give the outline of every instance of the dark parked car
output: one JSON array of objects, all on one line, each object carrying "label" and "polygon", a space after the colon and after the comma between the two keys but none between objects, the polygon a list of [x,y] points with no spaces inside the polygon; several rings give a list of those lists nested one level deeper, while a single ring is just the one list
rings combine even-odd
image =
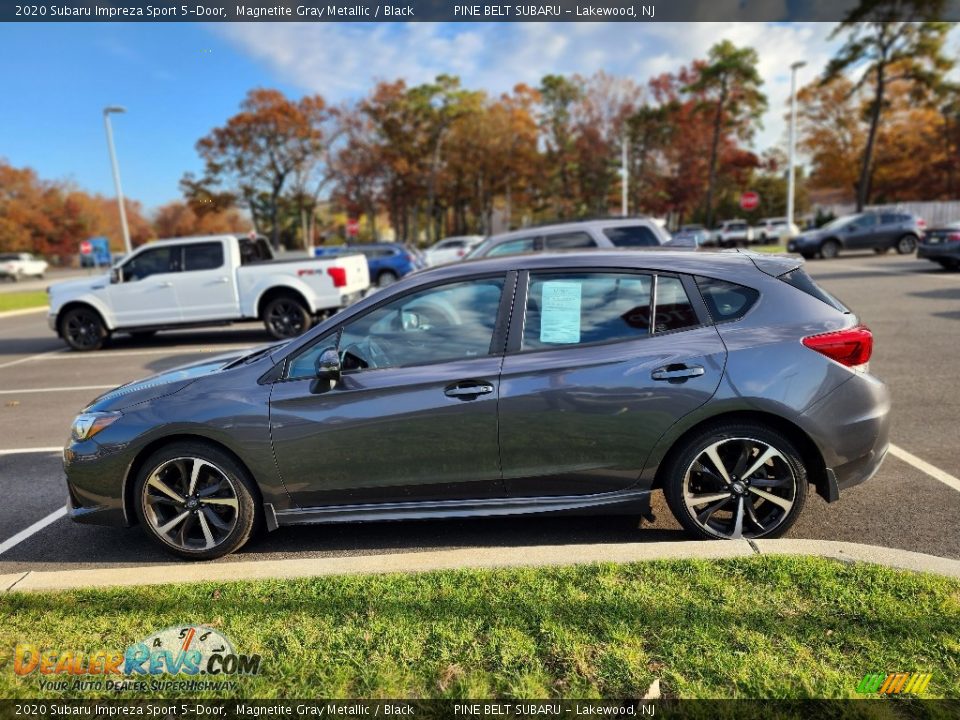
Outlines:
[{"label": "dark parked car", "polygon": [[939,263],[945,270],[960,270],[960,221],[952,223],[926,231],[918,247],[917,257]]},{"label": "dark parked car", "polygon": [[316,248],[314,253],[318,256],[333,254],[349,254],[362,253],[367,259],[371,284],[381,287],[390,285],[414,270],[420,269],[426,265],[412,248],[400,243],[360,243]]},{"label": "dark parked car", "polygon": [[787,243],[787,251],[800,253],[805,258],[821,257],[828,260],[838,256],[842,250],[873,250],[881,254],[893,248],[900,254],[909,254],[914,252],[924,232],[924,222],[912,214],[901,212],[866,212],[836,219],[818,229],[804,232]]},{"label": "dark parked car", "polygon": [[678,520],[694,538],[779,537],[795,522],[811,485],[828,501],[874,475],[887,450],[889,401],[886,387],[867,372],[873,338],[852,313],[811,281],[797,259],[740,253],[595,251],[506,257],[447,265],[415,274],[335,315],[301,337],[242,356],[205,361],[118,388],[99,397],[76,418],[64,457],[71,517],[80,522],[141,526],[159,545],[182,557],[205,560],[239,549],[260,524],[270,530],[296,524],[582,512],[649,513],[651,492],[661,489]]}]

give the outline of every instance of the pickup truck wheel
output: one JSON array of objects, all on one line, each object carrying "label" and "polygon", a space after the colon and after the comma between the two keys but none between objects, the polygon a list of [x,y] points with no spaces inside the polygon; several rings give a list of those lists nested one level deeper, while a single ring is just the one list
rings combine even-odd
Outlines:
[{"label": "pickup truck wheel", "polygon": [[286,339],[296,337],[310,329],[313,321],[310,312],[299,299],[290,295],[281,295],[269,301],[265,307],[264,316],[264,321],[267,332],[276,339]]},{"label": "pickup truck wheel", "polygon": [[60,334],[69,347],[77,351],[92,351],[100,349],[106,340],[108,333],[98,313],[90,308],[79,307],[67,311],[60,320]]}]

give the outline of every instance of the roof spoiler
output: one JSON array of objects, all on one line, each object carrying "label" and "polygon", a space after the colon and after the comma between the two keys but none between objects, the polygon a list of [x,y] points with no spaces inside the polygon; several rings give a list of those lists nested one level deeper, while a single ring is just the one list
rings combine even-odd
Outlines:
[{"label": "roof spoiler", "polygon": [[774,277],[779,277],[804,265],[804,259],[785,255],[770,255],[762,254],[751,251],[745,251],[741,250],[740,253],[746,255],[760,271]]}]

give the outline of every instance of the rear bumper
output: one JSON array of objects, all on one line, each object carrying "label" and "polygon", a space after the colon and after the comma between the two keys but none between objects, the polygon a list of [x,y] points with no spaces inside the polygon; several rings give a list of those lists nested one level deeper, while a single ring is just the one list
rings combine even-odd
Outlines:
[{"label": "rear bumper", "polygon": [[960,261],[960,243],[956,242],[946,243],[933,245],[925,244],[918,245],[917,252],[917,257],[934,261],[945,260],[956,260]]},{"label": "rear bumper", "polygon": [[888,450],[890,422],[890,402],[889,391],[883,382],[868,374],[858,373],[805,411],[801,417],[803,428],[821,450],[831,487],[838,492],[867,481],[877,472]]}]

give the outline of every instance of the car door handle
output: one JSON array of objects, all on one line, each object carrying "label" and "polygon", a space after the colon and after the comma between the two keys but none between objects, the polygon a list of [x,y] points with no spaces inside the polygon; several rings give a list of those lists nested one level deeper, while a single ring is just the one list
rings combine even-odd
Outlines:
[{"label": "car door handle", "polygon": [[485,383],[460,383],[447,387],[444,392],[446,396],[461,399],[472,399],[480,395],[492,393],[495,389],[492,385]]},{"label": "car door handle", "polygon": [[216,282],[221,284],[225,284],[229,282],[229,277],[225,276],[221,276],[223,277],[218,278]]},{"label": "car door handle", "polygon": [[653,371],[651,375],[652,379],[657,380],[668,380],[683,379],[701,376],[705,374],[705,369],[701,366],[671,365]]},{"label": "car door handle", "polygon": [[173,283],[169,281],[165,281],[158,283],[157,287],[162,288],[168,288],[173,287]]}]

